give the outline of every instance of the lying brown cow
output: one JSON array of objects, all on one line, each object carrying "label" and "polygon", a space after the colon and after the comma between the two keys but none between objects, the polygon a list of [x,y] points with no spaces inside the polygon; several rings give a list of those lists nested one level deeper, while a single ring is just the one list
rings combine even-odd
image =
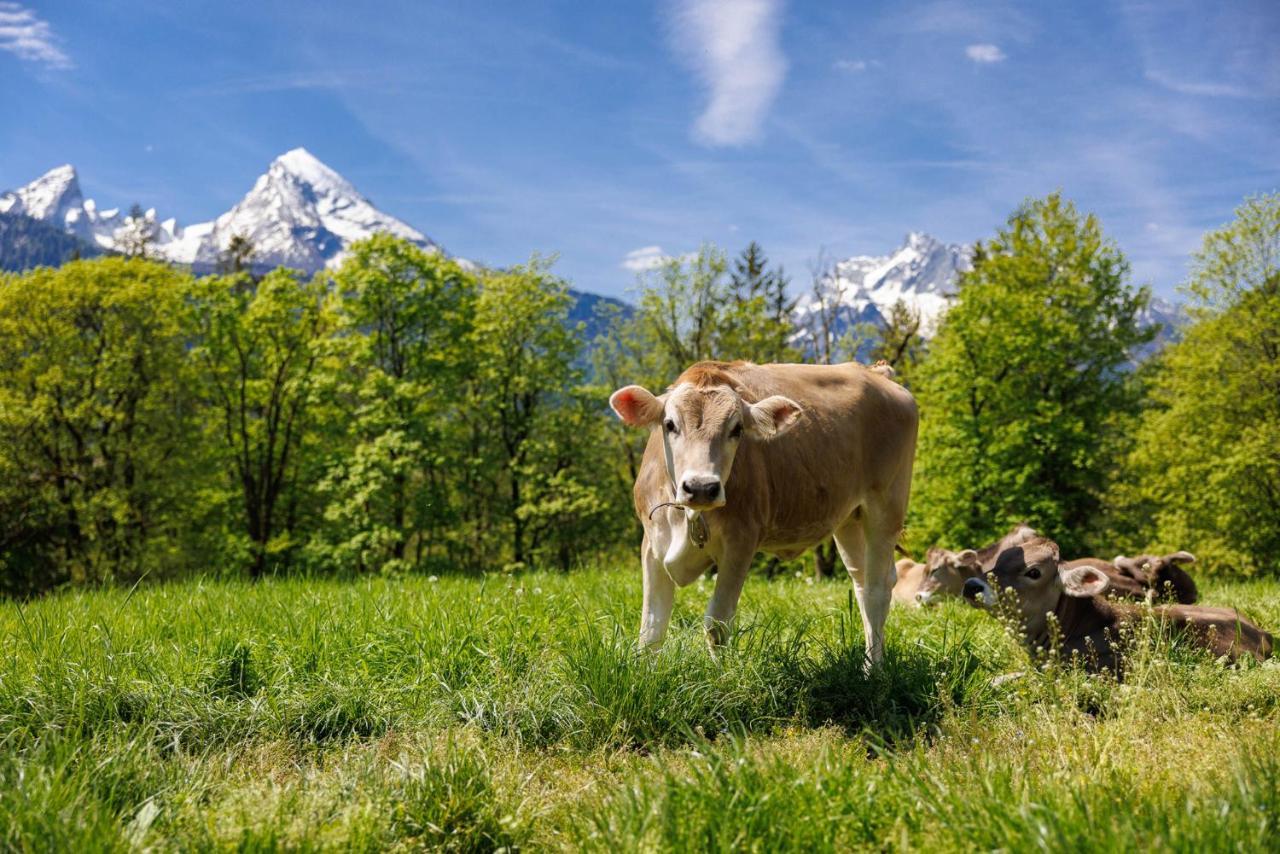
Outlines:
[{"label": "lying brown cow", "polygon": [[[1261,661],[1272,655],[1273,637],[1231,609],[1176,605],[1150,608],[1112,603],[1102,596],[1109,583],[1108,575],[1090,566],[1067,567],[1059,561],[1058,546],[1050,540],[1039,538],[1001,552],[991,574],[996,590],[1009,594],[1014,612],[1021,625],[1024,643],[1035,654],[1051,648],[1050,616],[1057,623],[1057,650],[1063,658],[1081,657],[1087,669],[1095,672],[1105,670],[1121,674],[1123,629],[1149,617],[1163,623],[1172,632],[1184,636],[1196,646],[1233,661],[1247,655]],[[987,580],[976,578],[965,582],[964,597],[979,607],[994,609],[1000,601]]]},{"label": "lying brown cow", "polygon": [[960,597],[964,583],[967,579],[981,576],[992,567],[999,553],[1005,549],[1037,537],[1037,532],[1023,522],[1015,526],[1000,540],[978,550],[968,549],[956,552],[936,547],[930,548],[926,554],[926,563],[918,573],[919,581],[911,591],[909,597],[906,587],[900,592],[895,584],[894,596],[900,601],[909,601],[913,599],[916,604],[927,606],[947,597]]},{"label": "lying brown cow", "polygon": [[928,572],[928,565],[909,558],[901,558],[895,565],[896,576],[892,592],[892,600],[906,606],[919,604],[917,597],[920,587],[925,580]]},{"label": "lying brown cow", "polygon": [[1182,565],[1195,563],[1195,556],[1185,550],[1162,556],[1144,555],[1133,557],[1118,556],[1112,561],[1118,570],[1146,585],[1160,599],[1170,599],[1182,604],[1194,604],[1198,598],[1198,591],[1195,582]]},{"label": "lying brown cow", "polygon": [[1113,563],[1096,558],[1082,558],[1065,561],[1063,565],[1068,569],[1087,567],[1101,572],[1109,578],[1108,595],[1112,598],[1125,598],[1137,601],[1173,602],[1181,604],[1194,604],[1199,596],[1194,580],[1177,563],[1193,562],[1195,558],[1186,551],[1163,557],[1146,555],[1135,558],[1117,557]]},{"label": "lying brown cow", "polygon": [[850,576],[862,615],[869,661],[879,661],[895,569],[892,555],[906,515],[918,424],[917,408],[911,394],[880,372],[854,363],[831,366],[705,362],[689,367],[661,397],[638,386],[627,386],[612,394],[609,404],[625,423],[651,430],[634,489],[635,510],[645,530],[641,550],[644,585],[640,638],[642,645],[660,645],[669,624],[676,587],[692,583],[714,563],[719,572],[703,625],[712,646],[724,642],[754,555],[762,549],[789,558],[833,535]]}]

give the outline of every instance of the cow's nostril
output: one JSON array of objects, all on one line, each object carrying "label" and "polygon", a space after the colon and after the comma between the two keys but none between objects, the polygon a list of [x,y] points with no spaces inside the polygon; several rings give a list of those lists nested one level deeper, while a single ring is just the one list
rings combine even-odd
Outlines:
[{"label": "cow's nostril", "polygon": [[683,482],[682,487],[685,493],[692,499],[698,501],[714,501],[719,497],[721,488],[720,481],[713,479],[691,478]]}]

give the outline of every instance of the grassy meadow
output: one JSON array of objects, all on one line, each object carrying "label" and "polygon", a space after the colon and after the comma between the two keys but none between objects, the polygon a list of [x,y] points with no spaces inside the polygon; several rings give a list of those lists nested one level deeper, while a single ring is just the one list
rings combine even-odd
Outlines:
[{"label": "grassy meadow", "polygon": [[[1054,669],[998,679],[1027,667],[1027,658],[995,622],[957,602],[926,612],[893,609],[886,665],[863,676],[860,626],[845,581],[750,580],[732,645],[714,660],[702,645],[701,616],[711,582],[681,590],[671,638],[659,654],[634,652],[640,595],[639,570],[598,568],[572,574],[337,580],[202,581],[64,593],[0,610],[0,848],[19,850],[551,849],[624,851],[695,850],[1275,850],[1280,844],[1280,671],[1275,662],[1232,669],[1158,638],[1148,638],[1125,685]],[[1269,629],[1280,628],[1280,582],[1203,582],[1205,603],[1239,605]]]}]

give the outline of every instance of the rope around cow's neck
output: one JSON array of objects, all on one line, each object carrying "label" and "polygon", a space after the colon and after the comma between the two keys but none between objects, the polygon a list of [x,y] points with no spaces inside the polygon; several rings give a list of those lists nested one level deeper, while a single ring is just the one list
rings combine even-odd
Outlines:
[{"label": "rope around cow's neck", "polygon": [[[709,540],[709,528],[702,512],[677,501],[659,502],[652,507],[648,515],[651,521],[655,512],[663,507],[678,507],[686,512],[686,536],[697,548],[702,549]],[[660,424],[664,455],[664,461],[673,496],[679,495],[675,479],[673,457],[666,428]]]}]

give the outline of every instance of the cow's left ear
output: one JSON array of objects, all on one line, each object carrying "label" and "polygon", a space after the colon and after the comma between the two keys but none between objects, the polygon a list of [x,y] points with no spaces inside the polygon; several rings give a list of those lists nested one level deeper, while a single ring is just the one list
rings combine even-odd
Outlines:
[{"label": "cow's left ear", "polygon": [[748,434],[754,438],[768,440],[780,436],[796,424],[803,412],[799,405],[791,399],[776,394],[759,402],[747,405],[747,415],[745,422]]},{"label": "cow's left ear", "polygon": [[1067,595],[1079,598],[1088,598],[1103,594],[1109,585],[1109,578],[1103,573],[1090,567],[1083,566],[1064,570],[1060,574],[1064,590]]},{"label": "cow's left ear", "polygon": [[631,384],[616,391],[610,397],[609,404],[622,421],[629,426],[654,426],[661,421],[664,410],[664,402],[643,387]]},{"label": "cow's left ear", "polygon": [[1179,551],[1166,557],[1166,561],[1173,564],[1186,563],[1193,563],[1197,560],[1194,555],[1186,551]]}]

